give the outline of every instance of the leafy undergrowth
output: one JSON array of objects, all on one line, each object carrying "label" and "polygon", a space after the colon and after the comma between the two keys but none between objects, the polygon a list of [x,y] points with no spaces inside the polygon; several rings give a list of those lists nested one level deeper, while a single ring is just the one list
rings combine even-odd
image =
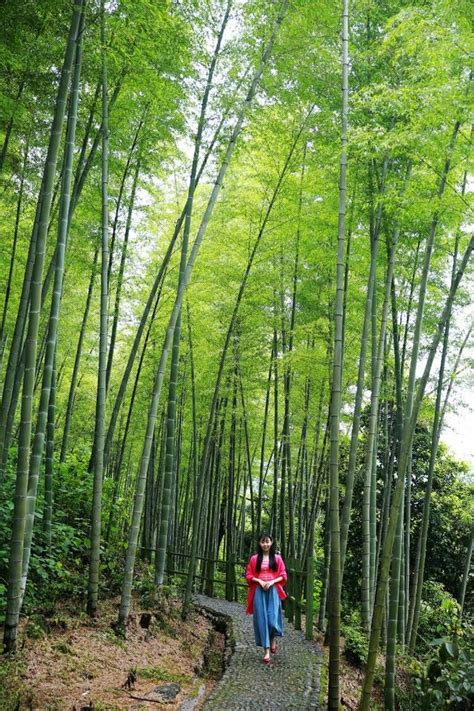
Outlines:
[{"label": "leafy undergrowth", "polygon": [[[55,615],[48,618],[33,617],[23,621],[19,643],[19,650],[14,658],[4,658],[0,663],[0,708],[4,711],[36,710],[61,711],[90,707],[97,711],[116,711],[134,708],[177,710],[185,698],[200,696],[204,698],[213,686],[213,680],[202,671],[203,656],[211,631],[210,623],[194,611],[184,623],[180,618],[178,601],[166,600],[166,609],[153,616],[147,630],[140,625],[141,611],[136,608],[131,616],[125,640],[116,636],[111,627],[117,616],[117,600],[101,602],[100,617],[91,621],[85,613],[74,611],[64,606],[57,608]],[[163,704],[144,698],[159,686],[171,683],[178,684],[181,689],[174,702]]]}]

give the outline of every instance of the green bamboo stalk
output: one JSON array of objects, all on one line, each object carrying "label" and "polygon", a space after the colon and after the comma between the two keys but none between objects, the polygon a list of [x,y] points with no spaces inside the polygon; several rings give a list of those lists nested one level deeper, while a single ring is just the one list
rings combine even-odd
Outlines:
[{"label": "green bamboo stalk", "polygon": [[99,253],[99,246],[97,243],[94,253],[93,261],[84,311],[79,334],[68,396],[59,461],[63,463],[66,457],[69,435],[73,412],[80,362],[92,297]]},{"label": "green bamboo stalk", "polygon": [[[117,281],[113,312],[113,317],[110,340],[108,357],[106,375],[106,389],[108,390],[113,361],[118,323],[124,272],[128,249],[128,245],[130,233],[138,180],[140,169],[140,157],[136,162],[128,208],[126,222],[124,238],[121,253],[121,257]],[[111,271],[111,264],[109,259],[109,265],[108,270],[109,276]],[[116,229],[116,220],[114,223],[114,229]],[[135,138],[135,140],[138,136],[138,130]],[[108,284],[110,282],[108,275]]]},{"label": "green bamboo stalk", "polygon": [[[119,219],[120,209],[122,205],[123,196],[128,177],[131,170],[132,159],[135,154],[139,136],[144,123],[144,119],[146,114],[146,109],[143,116],[140,120],[134,135],[130,149],[129,149],[122,176],[116,201],[114,218],[112,225],[112,233],[110,241],[107,281],[110,285],[111,280],[117,230]],[[110,370],[109,364],[110,358],[110,350],[109,348],[108,371]],[[132,186],[132,196],[133,194],[133,184]]]},{"label": "green bamboo stalk", "polygon": [[[6,155],[7,153],[12,131],[15,117],[15,111],[13,111],[10,117],[6,126],[4,139],[1,152],[0,150],[0,174],[2,173]],[[15,97],[15,109],[17,104],[20,100],[22,96],[26,83],[26,79],[27,78],[23,77],[19,85],[17,93]]]},{"label": "green bamboo stalk", "polygon": [[109,144],[106,47],[105,38],[105,0],[101,0],[101,31],[102,91],[102,118],[101,203],[101,277],[99,355],[95,426],[93,448],[95,454],[94,461],[90,546],[87,602],[87,613],[94,618],[97,612],[99,581],[101,524],[102,506],[102,493],[104,461],[106,400],[107,338],[108,312],[108,285],[107,276],[109,256],[108,178]]},{"label": "green bamboo stalk", "polygon": [[[255,73],[245,101],[230,137],[227,148],[205,211],[182,278],[179,283],[178,290],[169,321],[159,364],[156,371],[139,473],[137,477],[132,522],[130,527],[124,578],[118,623],[118,628],[123,628],[127,622],[130,606],[132,582],[139,529],[143,505],[143,493],[152,437],[168,353],[184,295],[196,258],[224,180],[237,139],[243,127],[243,122],[256,91],[262,73],[269,56],[279,26],[282,20],[282,13],[280,13],[270,40],[264,51],[261,61]],[[194,535],[194,557],[195,559],[197,541]],[[286,8],[287,0],[282,5],[282,11]],[[199,500],[202,490],[195,499]]]},{"label": "green bamboo stalk", "polygon": [[[368,331],[372,306],[372,297],[374,290],[378,249],[378,241],[381,222],[383,201],[380,200],[371,243],[371,256],[367,286],[363,325],[361,336],[357,383],[352,426],[348,465],[346,479],[345,496],[341,516],[341,581],[343,580],[344,568],[353,497],[354,482],[360,426],[360,419],[365,378],[366,359],[368,339]],[[388,160],[386,156],[383,161],[381,178],[383,187],[385,185],[388,166]]]},{"label": "green bamboo stalk", "polygon": [[36,244],[36,255],[30,290],[30,309],[25,353],[26,357],[22,399],[22,409],[19,439],[16,485],[9,567],[6,616],[4,632],[4,644],[7,652],[15,647],[21,600],[21,584],[24,538],[25,533],[28,477],[32,423],[32,398],[34,385],[41,299],[42,274],[53,186],[65,112],[67,96],[82,8],[82,1],[74,6],[67,42],[64,62],[61,73],[43,178]]},{"label": "green bamboo stalk", "polygon": [[[105,129],[102,116],[100,125],[96,131],[88,156],[85,159],[85,152],[89,143],[89,136],[87,130],[83,140],[84,153],[81,151],[75,175],[74,185],[72,191],[69,218],[70,222],[76,208],[86,180],[89,173],[94,163],[96,154],[102,142]],[[121,71],[113,91],[107,103],[107,120],[118,97],[123,86],[123,82],[127,72],[126,68]],[[102,79],[99,79],[97,86],[98,91],[97,96],[102,95]],[[91,123],[93,119],[93,111],[90,119]]]},{"label": "green bamboo stalk", "polygon": [[[386,272],[384,300],[382,310],[380,330],[373,367],[370,410],[369,417],[369,427],[365,463],[364,505],[375,509],[375,477],[376,470],[374,458],[376,451],[376,437],[378,429],[379,402],[381,386],[381,379],[387,322],[394,268],[394,257],[399,235],[399,227],[396,227],[389,251],[389,258]],[[365,561],[365,568],[370,570],[370,574],[363,577],[363,585],[362,589],[364,614],[362,618],[368,629],[372,609],[375,584],[375,510],[374,510],[371,518],[366,511],[363,544],[363,557]],[[369,582],[371,587],[366,587]]]},{"label": "green bamboo stalk", "polygon": [[[169,245],[161,263],[143,310],[135,336],[113,406],[107,432],[105,445],[104,460],[107,463],[118,417],[125,394],[130,376],[134,365],[141,340],[150,312],[167,269],[177,240],[187,213],[188,203],[187,200],[176,223]],[[195,190],[199,183],[218,136],[222,128],[224,120],[224,116],[215,132],[212,140],[207,148],[195,179]]]},{"label": "green bamboo stalk", "polygon": [[32,275],[35,263],[36,245],[37,241],[40,217],[42,213],[43,197],[47,171],[45,170],[36,209],[35,219],[31,236],[14,330],[11,341],[9,355],[3,383],[2,397],[0,405],[0,481],[3,477],[7,459],[13,419],[10,411],[15,410],[20,387],[20,378],[23,377],[24,369],[20,372],[19,366],[21,355],[21,350],[28,319],[28,309]]},{"label": "green bamboo stalk", "polygon": [[306,598],[305,617],[305,639],[312,640],[314,636],[313,624],[314,614],[314,565],[313,552],[314,542],[312,539],[309,546],[310,553],[306,560],[306,579],[305,594]]},{"label": "green bamboo stalk", "polygon": [[28,575],[38,483],[44,447],[56,350],[64,274],[66,245],[67,241],[68,218],[71,190],[75,135],[78,110],[80,77],[82,56],[81,41],[84,24],[84,13],[82,12],[79,28],[74,71],[72,80],[68,121],[66,133],[57,241],[56,252],[56,261],[53,292],[47,329],[45,357],[41,392],[29,471],[26,507],[26,514],[20,599],[23,600]]},{"label": "green bamboo stalk", "polygon": [[[241,403],[245,446],[246,464],[247,476],[245,481],[248,482],[250,501],[250,507],[251,527],[252,531],[259,530],[256,526],[256,518],[252,476],[252,458],[250,450],[250,438],[248,424],[248,419],[245,399],[244,394],[242,373],[239,366],[239,386]],[[244,501],[246,497],[247,483],[244,486]]]},{"label": "green bamboo stalk", "polygon": [[[232,133],[223,163],[203,219],[204,229],[207,224],[206,216],[208,212],[212,213],[213,205],[218,194],[237,139],[242,129],[244,119],[256,92],[261,76],[269,58],[280,26],[288,6],[288,0],[282,0],[269,40],[264,49],[258,66],[254,74],[244,103]],[[190,601],[195,569],[197,540],[193,534],[189,571],[182,614],[186,616]],[[197,499],[201,496],[204,485],[204,476],[206,472],[209,454],[209,438],[206,433],[201,467],[197,487]],[[197,500],[193,509],[193,520],[197,526],[199,513]],[[194,247],[198,246],[199,232]],[[230,338],[230,328],[226,338]],[[249,259],[248,273],[251,263]],[[216,389],[214,396],[216,400]]]},{"label": "green bamboo stalk", "polygon": [[270,396],[271,383],[272,379],[273,359],[273,343],[272,346],[268,371],[265,399],[264,413],[262,425],[262,436],[260,452],[260,459],[259,476],[256,521],[256,531],[261,532],[263,487],[265,452],[266,438],[268,419]]},{"label": "green bamboo stalk", "polygon": [[407,593],[407,581],[409,578],[409,555],[410,523],[411,519],[409,517],[411,506],[411,485],[412,473],[413,453],[411,450],[408,464],[405,485],[405,491],[402,497],[402,503],[400,515],[402,530],[401,553],[401,561],[400,588],[398,606],[398,615],[399,619],[397,627],[398,640],[401,651],[405,649],[408,598]]},{"label": "green bamboo stalk", "polygon": [[56,356],[53,365],[53,367],[48,414],[46,438],[45,469],[45,484],[44,497],[43,520],[43,528],[46,538],[47,551],[50,551],[52,536],[53,489],[54,463],[54,443],[55,427],[56,405]]},{"label": "green bamboo stalk", "polygon": [[330,556],[329,591],[329,637],[328,704],[329,711],[338,710],[340,702],[339,684],[341,568],[340,546],[339,503],[339,430],[341,403],[342,373],[342,338],[344,286],[345,219],[346,203],[347,143],[349,59],[348,49],[349,33],[348,0],[343,0],[342,61],[342,74],[341,149],[339,183],[339,203],[337,255],[336,293],[334,316],[334,351],[332,373],[330,420],[329,494],[330,502],[330,539],[331,543]]},{"label": "green bamboo stalk", "polygon": [[329,495],[326,493],[326,508],[324,522],[324,537],[323,541],[324,559],[324,570],[320,594],[318,617],[318,627],[320,631],[325,632],[327,627],[326,628],[328,586],[329,582],[330,550],[331,545],[330,534],[330,520]]},{"label": "green bamboo stalk", "polygon": [[273,450],[274,454],[273,461],[273,485],[272,504],[271,527],[275,538],[279,540],[280,531],[278,525],[278,490],[279,468],[279,379],[278,356],[278,338],[276,328],[274,326],[273,339],[273,396],[274,401],[273,405]]},{"label": "green bamboo stalk", "polygon": [[415,425],[435,355],[459,285],[474,248],[474,237],[472,237],[467,247],[450,290],[429,349],[427,361],[416,392],[413,398],[413,405],[410,409],[411,414],[406,416],[402,436],[398,469],[398,480],[393,494],[387,533],[382,552],[380,569],[377,587],[369,646],[368,658],[360,705],[362,711],[369,711],[371,702],[371,692],[375,671],[375,666],[379,643],[384,603],[389,569],[404,487],[404,482]]},{"label": "green bamboo stalk", "polygon": [[390,590],[387,635],[384,698],[385,704],[385,710],[394,711],[395,707],[395,671],[397,632],[399,617],[399,597],[402,566],[401,561],[403,518],[400,514],[394,545],[394,550],[392,559],[391,570]]},{"label": "green bamboo stalk", "polygon": [[467,587],[471,568],[471,561],[474,543],[474,527],[471,531],[469,543],[467,548],[462,580],[459,593],[460,615],[461,617],[463,614]]},{"label": "green bamboo stalk", "polygon": [[[453,382],[451,377],[443,404],[441,404],[444,374],[449,343],[449,319],[445,329],[438,380],[432,432],[432,442],[427,482],[424,499],[422,523],[418,544],[413,586],[408,617],[407,632],[410,653],[413,654],[416,646],[417,633],[424,575],[424,571],[430,512],[431,495],[436,457],[445,413]],[[458,231],[456,237],[451,279],[452,283],[455,277],[460,234]],[[471,329],[469,329],[459,351],[453,371],[456,372],[462,353],[471,333]],[[461,194],[464,195],[467,183],[467,170],[464,174]]]},{"label": "green bamboo stalk", "polygon": [[234,365],[232,381],[232,392],[231,411],[229,431],[228,470],[227,481],[226,520],[225,530],[226,548],[226,579],[225,592],[226,600],[232,601],[233,597],[235,577],[233,567],[234,545],[235,547],[234,534],[234,508],[236,468],[236,438],[237,416],[236,412],[237,408],[237,361],[238,355],[234,352]]},{"label": "green bamboo stalk", "polygon": [[27,165],[29,148],[29,136],[27,136],[25,145],[23,162],[21,172],[14,226],[12,247],[9,270],[5,290],[5,296],[2,311],[2,317],[0,325],[0,368],[1,366],[5,343],[5,327],[7,314],[8,310],[12,284],[19,230],[20,218],[22,207],[24,187],[26,169]]},{"label": "green bamboo stalk", "polygon": [[[174,330],[169,385],[168,391],[166,452],[162,504],[159,519],[160,523],[156,547],[157,564],[156,581],[157,585],[162,585],[164,579],[168,530],[170,513],[172,476],[175,454],[176,389],[178,372],[181,328],[181,314],[179,312]],[[196,134],[194,151],[189,184],[185,222],[183,234],[179,272],[179,283],[184,279],[193,209],[193,205],[200,149],[205,122],[209,97],[220,49],[232,6],[232,0],[228,0],[212,58],[210,63]]]}]

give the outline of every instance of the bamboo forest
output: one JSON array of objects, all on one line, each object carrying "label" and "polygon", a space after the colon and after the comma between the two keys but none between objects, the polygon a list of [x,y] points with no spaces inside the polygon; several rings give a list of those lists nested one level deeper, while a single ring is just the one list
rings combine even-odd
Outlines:
[{"label": "bamboo forest", "polygon": [[[474,535],[474,321],[473,4],[465,0],[1,0],[0,10],[0,711],[30,710],[211,709],[462,709],[474,708],[474,587],[471,563]],[[274,601],[278,624],[269,622],[270,642],[258,641],[262,601]]]}]

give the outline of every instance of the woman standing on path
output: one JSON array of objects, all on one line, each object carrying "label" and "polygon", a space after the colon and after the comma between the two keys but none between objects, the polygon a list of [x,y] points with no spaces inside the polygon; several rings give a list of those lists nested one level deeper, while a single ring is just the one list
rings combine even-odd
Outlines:
[{"label": "woman standing on path", "polygon": [[270,653],[277,653],[276,637],[283,635],[281,600],[287,597],[283,587],[287,580],[287,575],[284,563],[280,555],[276,554],[273,540],[271,536],[265,533],[258,538],[257,553],[251,556],[246,569],[246,578],[249,588],[246,612],[253,615],[256,645],[264,648],[263,662],[267,664],[270,660]]}]

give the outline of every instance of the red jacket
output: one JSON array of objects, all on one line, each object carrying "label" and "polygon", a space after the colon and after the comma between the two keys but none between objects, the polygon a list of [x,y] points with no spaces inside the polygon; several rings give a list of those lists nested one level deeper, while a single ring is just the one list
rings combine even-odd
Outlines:
[{"label": "red jacket", "polygon": [[[253,614],[253,602],[255,593],[258,583],[254,582],[251,578],[258,578],[259,574],[256,569],[257,558],[257,554],[253,554],[248,563],[245,576],[249,587],[246,612],[249,614]],[[282,576],[283,580],[275,584],[276,589],[280,599],[285,599],[287,595],[282,586],[287,582],[287,575],[284,563],[280,555],[276,554],[275,558],[277,565],[277,571],[272,571],[274,579]]]}]

